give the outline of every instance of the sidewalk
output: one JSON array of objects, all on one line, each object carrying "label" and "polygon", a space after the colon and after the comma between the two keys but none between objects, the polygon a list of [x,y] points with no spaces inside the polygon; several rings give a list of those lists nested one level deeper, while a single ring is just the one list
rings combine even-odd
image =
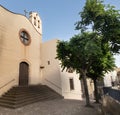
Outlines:
[{"label": "sidewalk", "polygon": [[60,100],[53,100],[49,101],[39,102],[29,105],[16,109],[11,109],[0,107],[0,115],[100,115],[98,111],[97,110],[97,109],[99,105],[98,105],[94,103],[92,104],[93,106],[93,108],[91,108],[85,107],[85,103],[84,101],[72,100],[58,99]]}]

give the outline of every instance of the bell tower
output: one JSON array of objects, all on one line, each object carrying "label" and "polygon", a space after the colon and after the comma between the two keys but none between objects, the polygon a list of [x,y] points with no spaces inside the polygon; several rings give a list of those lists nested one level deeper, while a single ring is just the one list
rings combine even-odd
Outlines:
[{"label": "bell tower", "polygon": [[39,13],[34,12],[30,12],[29,15],[29,19],[30,21],[39,33],[42,34],[42,22],[39,15],[37,14]]}]

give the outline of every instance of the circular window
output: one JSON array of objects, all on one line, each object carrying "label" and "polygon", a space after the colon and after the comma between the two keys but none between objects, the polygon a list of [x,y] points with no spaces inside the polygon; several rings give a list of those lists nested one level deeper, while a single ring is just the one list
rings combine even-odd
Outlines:
[{"label": "circular window", "polygon": [[30,36],[27,31],[22,29],[20,32],[20,38],[21,42],[25,45],[29,45],[31,41],[30,38]]}]

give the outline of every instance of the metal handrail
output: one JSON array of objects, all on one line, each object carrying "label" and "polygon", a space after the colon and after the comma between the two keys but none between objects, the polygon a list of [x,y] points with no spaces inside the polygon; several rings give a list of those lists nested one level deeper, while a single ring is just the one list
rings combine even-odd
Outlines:
[{"label": "metal handrail", "polygon": [[11,80],[2,86],[0,88],[1,90],[3,88],[12,82],[16,80],[14,79]]},{"label": "metal handrail", "polygon": [[103,87],[103,91],[105,95],[109,95],[110,96],[116,100],[118,100],[120,103],[120,90],[114,89],[113,89],[110,87]]},{"label": "metal handrail", "polygon": [[53,85],[59,89],[61,90],[63,89],[52,82],[46,79],[45,80]]}]

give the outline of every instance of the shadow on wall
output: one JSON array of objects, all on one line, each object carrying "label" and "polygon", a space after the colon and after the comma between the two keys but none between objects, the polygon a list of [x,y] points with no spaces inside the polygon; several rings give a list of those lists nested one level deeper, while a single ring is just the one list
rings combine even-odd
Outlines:
[{"label": "shadow on wall", "polygon": [[3,50],[2,46],[4,46],[4,38],[3,40],[4,36],[3,33],[0,33],[0,57],[2,54],[2,50]]}]

